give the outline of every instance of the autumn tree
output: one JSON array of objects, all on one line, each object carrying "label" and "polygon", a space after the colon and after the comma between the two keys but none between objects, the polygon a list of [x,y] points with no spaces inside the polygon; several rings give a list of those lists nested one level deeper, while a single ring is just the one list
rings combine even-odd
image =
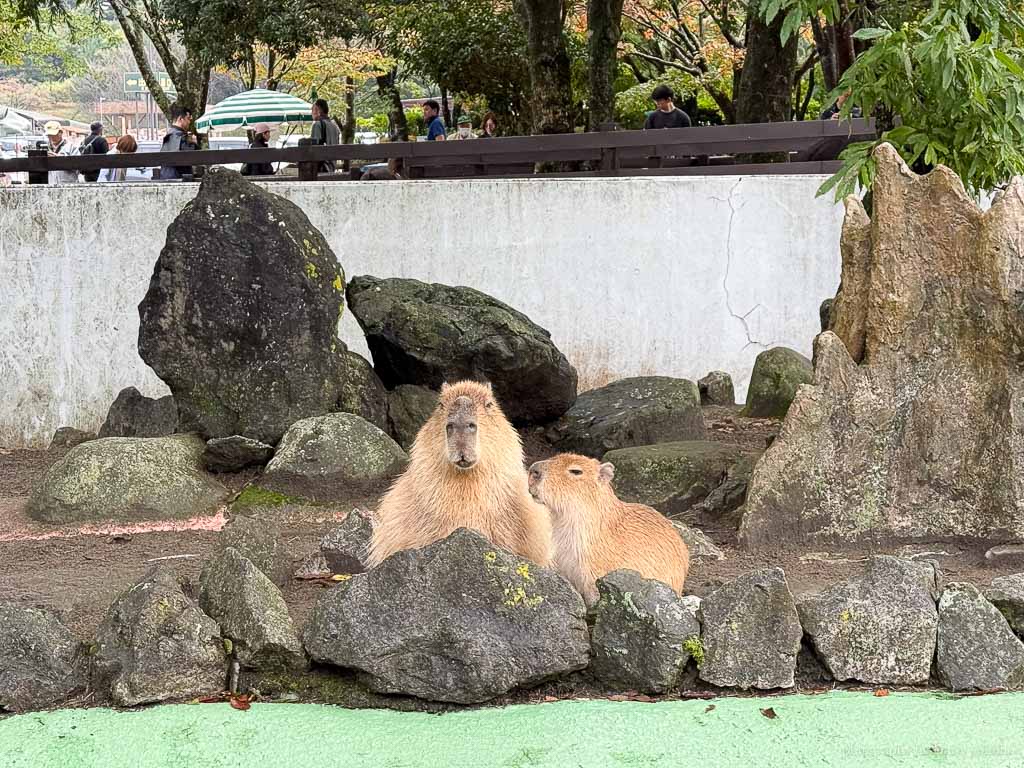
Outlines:
[{"label": "autumn tree", "polygon": [[533,133],[571,133],[574,127],[571,67],[565,32],[566,20],[572,5],[570,0],[516,0],[517,9],[527,37],[527,58],[531,92]]}]

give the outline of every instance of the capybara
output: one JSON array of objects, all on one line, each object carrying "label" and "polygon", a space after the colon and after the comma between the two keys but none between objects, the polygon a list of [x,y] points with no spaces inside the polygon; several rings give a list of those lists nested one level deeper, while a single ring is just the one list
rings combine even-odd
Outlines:
[{"label": "capybara", "polygon": [[442,387],[435,411],[416,436],[410,452],[410,465],[380,502],[368,560],[373,567],[397,551],[422,547],[444,538],[462,526],[475,530],[497,545],[543,566],[551,565],[551,525],[547,510],[532,499],[529,493],[520,437],[502,412],[489,385],[467,380]]},{"label": "capybara", "polygon": [[645,505],[620,501],[612,488],[615,466],[587,457],[566,453],[533,464],[529,471],[529,488],[532,496],[547,507],[551,515],[555,567],[583,596],[588,607],[597,602],[596,579],[618,569],[629,569],[639,572],[642,577],[661,581],[680,594],[689,568],[688,548],[670,522],[657,511]]}]

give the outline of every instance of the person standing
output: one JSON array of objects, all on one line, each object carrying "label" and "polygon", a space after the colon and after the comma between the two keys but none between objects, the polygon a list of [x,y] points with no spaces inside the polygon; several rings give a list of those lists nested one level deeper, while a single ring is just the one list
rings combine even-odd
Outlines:
[{"label": "person standing", "polygon": [[[64,135],[62,127],[57,121],[47,121],[44,126],[44,131],[48,142],[47,151],[48,157],[64,157],[73,155],[75,151]],[[65,170],[49,170],[48,175],[48,184],[55,185],[73,184],[78,182],[78,172]]]},{"label": "person standing", "polygon": [[[340,130],[334,120],[330,118],[328,102],[324,99],[317,99],[310,110],[314,122],[311,129],[311,137],[313,145],[340,145]],[[333,173],[336,167],[334,161],[321,161],[319,168],[320,172]]]},{"label": "person standing", "polygon": [[481,127],[479,138],[497,138],[497,122],[495,114],[489,111],[484,116]]},{"label": "person standing", "polygon": [[[264,123],[260,123],[253,126],[254,136],[249,149],[268,149],[271,132],[271,125]],[[242,176],[266,176],[273,175],[275,171],[273,164],[269,162],[263,163],[245,163],[241,169]]]},{"label": "person standing", "polygon": [[643,130],[670,128],[692,127],[692,123],[688,114],[674,105],[674,93],[669,86],[663,84],[655,87],[651,97],[658,107],[647,116]]},{"label": "person standing", "polygon": [[446,134],[444,124],[440,117],[440,104],[435,100],[431,99],[424,102],[423,107],[424,120],[427,126],[427,141],[442,141],[446,140]]},{"label": "person standing", "polygon": [[[84,156],[93,155],[106,155],[109,151],[109,144],[103,134],[104,129],[102,123],[97,121],[92,123],[90,127],[91,132],[89,137],[84,141],[79,150],[79,154]],[[85,182],[97,182],[101,171],[98,169],[94,171],[83,171],[82,176]]]},{"label": "person standing", "polygon": [[462,114],[457,121],[457,131],[451,140],[467,140],[476,138],[472,131],[472,117],[468,114]]},{"label": "person standing", "polygon": [[[137,152],[137,142],[131,135],[125,134],[117,139],[114,149],[110,150],[110,154],[129,154]],[[128,169],[124,167],[119,168],[107,168],[102,171],[99,178],[100,182],[125,182]]]},{"label": "person standing", "polygon": [[[171,105],[171,127],[163,139],[160,152],[194,151],[198,148],[196,137],[188,132],[192,119],[192,114],[190,109],[176,103]],[[193,169],[191,165],[176,165],[174,166],[162,166],[159,175],[160,180],[179,179],[186,175],[192,175]]]}]

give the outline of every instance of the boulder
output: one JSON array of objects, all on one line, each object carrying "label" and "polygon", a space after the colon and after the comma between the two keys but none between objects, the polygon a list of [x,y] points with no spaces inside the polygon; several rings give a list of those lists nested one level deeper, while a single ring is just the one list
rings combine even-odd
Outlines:
[{"label": "boulder", "polygon": [[822,302],[819,308],[819,316],[821,331],[823,332],[830,329],[831,321],[831,314],[834,301],[832,297]]},{"label": "boulder", "polygon": [[169,387],[177,403],[182,431],[196,431],[206,438],[240,435],[273,445],[298,420],[331,412],[338,402],[343,378],[343,345],[337,338],[338,319],[344,305],[344,274],[330,246],[298,206],[250,182],[231,170],[213,167],[207,170],[198,192],[167,229],[167,241],[157,261],[148,291],[139,306],[140,326],[138,347],[141,357]]},{"label": "boulder", "polygon": [[424,283],[407,279],[382,279],[366,276],[352,279],[347,292],[348,303],[365,334],[377,373],[388,390],[407,383],[439,389],[442,383],[468,379],[489,381],[504,412],[516,425],[548,423],[564,414],[576,398],[577,372],[552,342],[549,333],[519,312],[489,296],[471,288]]},{"label": "boulder", "polygon": [[697,382],[702,405],[729,406],[736,405],[734,386],[730,375],[722,371],[713,371]]},{"label": "boulder", "polygon": [[740,537],[748,547],[810,546],[821,547],[966,538],[997,543],[1024,539],[1024,412],[1018,406],[1024,382],[1020,359],[1024,333],[1019,295],[1024,289],[1024,255],[1019,244],[1024,222],[1024,180],[1017,180],[983,213],[952,171],[941,166],[921,178],[909,170],[892,147],[884,144],[873,153],[878,172],[873,189],[873,221],[858,201],[848,197],[842,237],[842,282],[832,310],[832,328],[815,340],[815,378],[796,398],[778,437],[754,471]]},{"label": "boulder", "polygon": [[48,611],[0,602],[0,711],[18,712],[49,707],[62,701],[74,693],[85,688],[87,682],[86,667],[80,644],[59,618]]},{"label": "boulder", "polygon": [[699,647],[700,625],[671,588],[659,581],[643,579],[636,571],[618,570],[597,580],[599,599],[595,607],[595,620],[591,643],[593,655],[589,671],[603,686],[617,690],[636,690],[653,694],[667,693],[675,688],[693,650]]},{"label": "boulder", "polygon": [[748,387],[746,405],[742,412],[743,416],[750,417],[784,419],[800,386],[811,383],[813,378],[813,367],[811,361],[796,351],[783,347],[776,347],[762,352],[757,356]]},{"label": "boulder", "polygon": [[739,527],[742,507],[746,499],[750,477],[763,452],[755,450],[747,450],[740,454],[727,470],[724,478],[707,496],[692,507],[691,513],[698,521],[732,525],[733,529]]},{"label": "boulder", "polygon": [[84,431],[69,427],[61,427],[56,430],[51,441],[49,448],[50,450],[67,448],[71,448],[88,441],[96,439],[97,435],[95,433]]},{"label": "boulder", "polygon": [[346,351],[342,356],[343,369],[340,392],[336,408],[340,411],[357,415],[385,432],[389,430],[388,411],[388,392],[368,361],[360,355],[351,351]]},{"label": "boulder", "polygon": [[169,395],[159,398],[150,398],[143,395],[134,387],[129,387],[120,391],[110,407],[106,418],[98,434],[98,438],[117,437],[164,437],[178,432],[178,413],[173,396]]},{"label": "boulder", "polygon": [[928,681],[936,643],[938,578],[933,565],[886,556],[876,556],[870,560],[864,575],[835,585],[818,594],[803,598],[798,607],[803,628],[816,652],[837,681],[853,680],[870,684],[911,685],[923,684]]},{"label": "boulder", "polygon": [[725,553],[716,545],[701,531],[677,521],[672,521],[672,526],[687,546],[691,562],[696,561],[720,561],[725,559]]},{"label": "boulder", "polygon": [[1010,626],[1017,635],[1024,637],[1024,573],[1020,573],[994,579],[989,589],[984,592],[985,596],[1003,615],[1007,620]]},{"label": "boulder", "polygon": [[353,509],[341,524],[329,531],[321,540],[320,549],[331,572],[338,574],[349,574],[360,573],[366,570],[369,548],[373,531],[372,518],[369,512],[359,509]]},{"label": "boulder", "polygon": [[36,520],[55,524],[99,520],[136,520],[184,518],[214,514],[227,499],[229,491],[201,469],[201,457],[204,447],[203,441],[189,434],[160,438],[110,438],[94,440],[75,447],[51,466],[31,495],[27,508],[29,516]]},{"label": "boulder", "polygon": [[378,428],[360,417],[350,413],[335,413],[302,420],[293,425],[282,438],[274,457],[267,466],[264,476],[264,483],[298,478],[324,480],[349,487],[374,485],[400,474],[406,466],[408,457],[398,444]]},{"label": "boulder", "polygon": [[216,555],[204,566],[200,578],[199,603],[204,612],[219,624],[223,636],[231,640],[233,656],[243,668],[265,671],[301,668],[305,666],[305,659],[299,639],[280,590],[248,559],[229,546]]},{"label": "boulder", "polygon": [[433,390],[413,385],[401,385],[388,394],[388,417],[390,433],[394,438],[406,451],[410,450],[418,432],[431,416],[437,405],[438,395]]},{"label": "boulder", "polygon": [[721,484],[730,468],[745,451],[741,447],[713,441],[685,441],[640,446],[609,451],[602,459],[615,465],[614,489],[619,498],[625,501],[645,504],[671,516],[687,511]]},{"label": "boulder", "polygon": [[217,694],[225,688],[227,668],[225,645],[216,623],[202,612],[197,604],[184,593],[181,582],[170,570],[158,565],[116,600],[107,613],[97,632],[94,660],[94,681],[101,690],[109,690],[113,702],[120,707]]},{"label": "boulder", "polygon": [[561,576],[495,547],[475,532],[460,528],[447,538],[419,550],[400,551],[370,571],[355,575],[321,596],[306,627],[303,643],[315,661],[361,670],[370,687],[381,693],[403,693],[431,700],[470,704],[486,701],[519,686],[528,686],[586,667],[589,659],[589,641],[583,600]]},{"label": "boulder", "polygon": [[332,575],[331,570],[322,551],[318,549],[306,557],[302,562],[294,574],[294,578],[302,580],[325,578]]},{"label": "boulder", "polygon": [[253,439],[238,435],[214,439],[208,440],[202,458],[206,470],[213,472],[236,472],[251,466],[261,466],[266,464],[273,455],[274,450],[272,446]]},{"label": "boulder", "polygon": [[761,569],[744,575],[721,587],[705,597],[701,605],[703,660],[699,665],[699,678],[714,685],[731,687],[767,689],[792,687],[802,632],[797,610],[782,569],[776,567]]},{"label": "boulder", "polygon": [[697,387],[691,381],[666,377],[638,377],[620,380],[580,395],[570,410],[553,426],[551,437],[560,450],[575,452],[599,458],[609,451],[629,447],[690,440],[702,440],[706,435]]},{"label": "boulder", "polygon": [[1014,634],[1003,615],[973,585],[953,582],[947,585],[943,591],[938,604],[936,666],[941,682],[955,691],[969,690],[1014,689],[1024,687],[1024,644]]},{"label": "boulder", "polygon": [[279,525],[266,515],[257,517],[234,514],[219,536],[219,550],[232,548],[255,565],[264,575],[277,585],[282,585],[287,582],[291,568],[291,560],[283,541]]}]

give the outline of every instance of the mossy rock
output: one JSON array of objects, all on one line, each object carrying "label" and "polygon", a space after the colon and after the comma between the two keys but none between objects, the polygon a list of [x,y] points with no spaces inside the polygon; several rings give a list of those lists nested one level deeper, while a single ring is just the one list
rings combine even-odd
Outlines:
[{"label": "mossy rock", "polygon": [[748,389],[746,405],[741,414],[747,417],[784,419],[800,385],[811,384],[813,379],[813,366],[810,360],[796,351],[783,347],[776,347],[760,353],[756,359]]}]

